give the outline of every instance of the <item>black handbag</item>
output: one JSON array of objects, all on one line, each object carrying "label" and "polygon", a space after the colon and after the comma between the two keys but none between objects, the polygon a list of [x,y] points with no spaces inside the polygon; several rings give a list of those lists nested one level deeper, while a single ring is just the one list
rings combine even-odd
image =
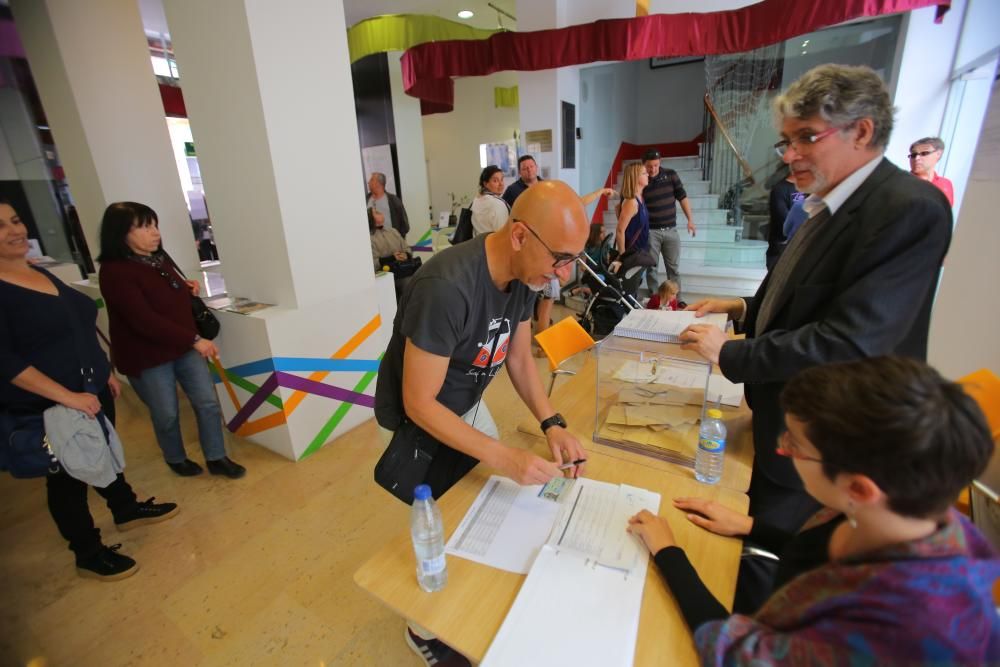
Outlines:
[{"label": "black handbag", "polygon": [[422,259],[419,257],[409,257],[404,260],[398,260],[391,255],[386,257],[380,258],[380,265],[387,266],[393,274],[395,279],[403,279],[411,276],[422,266]]},{"label": "black handbag", "polygon": [[191,306],[196,328],[199,335],[203,338],[211,340],[218,336],[221,327],[220,323],[201,298],[191,294]]},{"label": "black handbag", "polygon": [[424,482],[431,464],[438,450],[443,445],[410,420],[404,419],[403,423],[396,429],[390,442],[374,469],[374,479],[381,487],[406,504],[412,504],[415,487]]},{"label": "black handbag", "polygon": [[60,467],[58,461],[52,453],[46,439],[42,414],[24,414],[16,415],[0,411],[0,436],[3,440],[0,444],[0,469],[6,469],[14,478],[23,479],[42,477],[59,471]]},{"label": "black handbag", "polygon": [[[192,294],[190,295],[191,301],[191,308],[197,332],[200,337],[205,339],[212,340],[218,336],[221,328],[221,324],[201,298]],[[185,275],[170,256],[165,253],[164,254],[173,267],[184,280],[188,280]]]},{"label": "black handbag", "polygon": [[474,235],[474,229],[472,223],[472,212],[470,208],[462,208],[459,214],[456,229],[450,241],[453,246],[471,239]]},{"label": "black handbag", "polygon": [[[414,488],[425,481],[432,462],[439,449],[446,446],[404,416],[402,422],[395,430],[389,444],[376,464],[374,472],[374,479],[381,487],[408,505],[412,505]],[[491,363],[496,351],[500,336],[498,331],[494,337],[487,363]],[[446,489],[435,489],[436,494],[443,493]],[[466,457],[470,461],[476,461],[470,457]],[[483,400],[480,394],[479,401]]]}]

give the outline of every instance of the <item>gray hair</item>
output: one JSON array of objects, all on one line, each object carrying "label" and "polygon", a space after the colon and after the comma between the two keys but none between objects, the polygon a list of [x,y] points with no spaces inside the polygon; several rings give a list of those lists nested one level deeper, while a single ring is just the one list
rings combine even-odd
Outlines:
[{"label": "gray hair", "polygon": [[827,64],[815,67],[807,72],[774,100],[773,107],[776,125],[786,118],[806,119],[818,116],[833,126],[846,128],[864,118],[870,118],[874,127],[871,146],[876,149],[887,146],[892,129],[894,109],[887,89],[879,76],[870,67]]},{"label": "gray hair", "polygon": [[911,153],[917,145],[926,144],[931,146],[936,151],[943,151],[945,147],[943,140],[938,137],[924,137],[912,143],[910,149]]},{"label": "gray hair", "polygon": [[372,172],[371,176],[374,177],[384,188],[386,185],[386,177],[384,173],[378,172]]}]

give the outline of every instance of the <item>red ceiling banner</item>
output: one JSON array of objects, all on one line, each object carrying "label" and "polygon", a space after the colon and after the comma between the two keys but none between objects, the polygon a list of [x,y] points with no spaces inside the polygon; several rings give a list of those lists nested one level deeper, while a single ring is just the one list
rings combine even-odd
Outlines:
[{"label": "red ceiling banner", "polygon": [[503,70],[534,71],[601,61],[624,61],[648,58],[737,53],[776,43],[822,28],[858,18],[873,17],[932,6],[947,9],[951,0],[828,0],[821,2],[797,0],[765,0],[739,9],[707,13],[660,14],[626,19],[613,19],[543,31],[498,33],[484,40],[458,40],[426,43],[408,49],[402,57],[402,73],[405,92],[421,99],[424,114],[452,110],[454,89],[452,77],[486,75]]}]

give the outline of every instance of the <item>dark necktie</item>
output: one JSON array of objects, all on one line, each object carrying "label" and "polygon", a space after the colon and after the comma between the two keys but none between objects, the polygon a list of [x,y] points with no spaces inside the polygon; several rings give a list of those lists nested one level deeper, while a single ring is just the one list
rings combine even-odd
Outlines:
[{"label": "dark necktie", "polygon": [[822,209],[805,221],[789,242],[771,273],[761,306],[757,314],[755,330],[758,334],[764,331],[771,320],[779,303],[778,298],[784,291],[785,286],[792,273],[807,251],[822,226],[831,216],[828,208],[824,205]]}]

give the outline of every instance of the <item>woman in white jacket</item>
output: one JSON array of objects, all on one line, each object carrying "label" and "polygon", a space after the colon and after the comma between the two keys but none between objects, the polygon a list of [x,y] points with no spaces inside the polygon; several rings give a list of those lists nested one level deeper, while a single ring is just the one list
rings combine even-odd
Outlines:
[{"label": "woman in white jacket", "polygon": [[491,165],[482,170],[479,180],[479,193],[471,205],[472,217],[472,224],[475,236],[499,230],[506,223],[511,209],[501,196],[504,190],[503,171],[495,165]]}]

